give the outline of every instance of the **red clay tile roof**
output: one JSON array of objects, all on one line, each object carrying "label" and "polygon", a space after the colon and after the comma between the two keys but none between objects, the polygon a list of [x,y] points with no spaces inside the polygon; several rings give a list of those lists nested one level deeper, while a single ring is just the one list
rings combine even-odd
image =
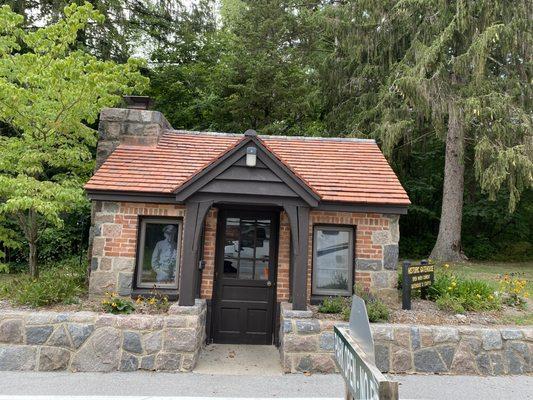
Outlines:
[{"label": "red clay tile roof", "polygon": [[[375,142],[371,140],[363,140],[326,138],[259,136],[265,146],[302,179],[325,201],[406,206],[410,204],[407,194]],[[244,135],[219,134],[176,131],[167,131],[161,138],[157,146],[150,147],[146,146],[120,145],[97,171],[85,186],[87,190],[99,190],[170,194],[194,175],[221,156],[243,139]]]}]

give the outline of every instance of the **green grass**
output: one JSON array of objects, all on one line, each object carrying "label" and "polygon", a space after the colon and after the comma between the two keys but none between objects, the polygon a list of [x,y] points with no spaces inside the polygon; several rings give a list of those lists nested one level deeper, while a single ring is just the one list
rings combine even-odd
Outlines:
[{"label": "green grass", "polygon": [[521,278],[527,280],[527,289],[531,296],[533,293],[533,262],[529,261],[530,262],[511,262],[507,263],[499,262],[470,262],[450,264],[450,270],[467,278],[484,280],[496,288],[498,287],[498,284],[500,275],[507,273],[519,273]]}]

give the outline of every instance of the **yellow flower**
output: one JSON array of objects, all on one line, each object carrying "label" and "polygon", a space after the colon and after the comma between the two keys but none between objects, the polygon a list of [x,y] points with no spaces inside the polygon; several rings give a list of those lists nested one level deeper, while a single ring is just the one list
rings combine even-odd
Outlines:
[{"label": "yellow flower", "polygon": [[112,304],[112,307],[117,307],[117,305],[114,301]]},{"label": "yellow flower", "polygon": [[489,299],[492,300],[494,299],[493,295],[489,295]]},{"label": "yellow flower", "polygon": [[152,298],[149,299],[149,304],[153,305],[156,304],[157,300],[156,299],[152,297]]},{"label": "yellow flower", "polygon": [[480,299],[481,297],[481,295],[480,294],[475,295],[478,296],[476,297]]},{"label": "yellow flower", "polygon": [[452,290],[452,287],[450,286],[446,289],[451,290]]},{"label": "yellow flower", "polygon": [[142,303],[142,297],[141,299],[140,297],[136,299],[136,304],[138,304]]},{"label": "yellow flower", "polygon": [[444,264],[443,267],[447,269],[448,267],[449,269],[449,265],[448,264]]},{"label": "yellow flower", "polygon": [[452,282],[451,284],[454,288],[456,286],[456,282]]},{"label": "yellow flower", "polygon": [[525,298],[528,298],[529,297],[529,293],[527,292],[525,292],[524,295]]}]

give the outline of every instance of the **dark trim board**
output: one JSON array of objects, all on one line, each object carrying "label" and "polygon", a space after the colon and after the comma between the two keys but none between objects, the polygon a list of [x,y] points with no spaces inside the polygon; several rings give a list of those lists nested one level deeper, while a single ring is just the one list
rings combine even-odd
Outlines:
[{"label": "dark trim board", "polygon": [[[177,201],[175,194],[151,194],[135,192],[107,191],[86,190],[87,195],[90,200],[97,201],[117,201],[162,204],[185,204],[181,201]],[[275,205],[282,206],[282,203],[297,203],[301,205],[305,205],[304,201],[293,198],[279,198],[268,196],[251,195],[229,194],[219,195],[215,194],[211,195],[199,193],[194,195],[194,200],[205,201],[209,200],[231,204],[246,203],[262,205]],[[353,204],[327,201],[329,202],[321,202],[310,210],[345,212],[372,212],[386,214],[396,214],[405,215],[408,211],[408,206],[398,206],[382,204]]]}]

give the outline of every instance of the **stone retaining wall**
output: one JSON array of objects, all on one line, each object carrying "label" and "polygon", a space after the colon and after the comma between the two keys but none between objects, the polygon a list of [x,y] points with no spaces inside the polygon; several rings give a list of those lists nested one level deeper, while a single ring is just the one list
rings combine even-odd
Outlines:
[{"label": "stone retaining wall", "polygon": [[101,372],[147,370],[178,371],[188,371],[193,370],[205,338],[206,304],[204,300],[197,300],[196,306],[186,307],[172,305],[167,315],[117,315],[87,312],[64,313],[37,311],[0,311],[0,371],[48,371],[65,370],[75,372],[96,371]]},{"label": "stone retaining wall", "polygon": [[[428,373],[451,374],[495,375],[527,374],[533,372],[533,327],[502,327],[498,328],[434,326],[415,326],[384,324],[371,324],[375,345],[376,365],[382,372],[401,373]],[[286,372],[319,372],[328,373],[335,372],[335,365],[333,359],[333,325],[348,326],[344,321],[320,320],[312,317],[312,311],[293,311],[290,304],[284,303],[282,307],[280,333],[280,353],[283,367]]]}]

